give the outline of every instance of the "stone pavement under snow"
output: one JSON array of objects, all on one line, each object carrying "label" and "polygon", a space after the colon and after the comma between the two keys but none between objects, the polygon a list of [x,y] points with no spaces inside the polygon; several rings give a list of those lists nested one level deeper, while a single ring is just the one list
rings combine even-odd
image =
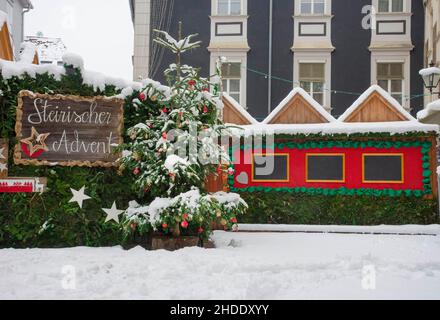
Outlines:
[{"label": "stone pavement under snow", "polygon": [[101,248],[41,249],[20,250],[10,249],[0,250],[0,299],[316,299],[440,299],[440,237],[434,236],[365,235],[285,233],[236,233],[216,232],[213,237],[218,249],[187,248],[176,252],[148,251],[138,247],[126,252],[119,247]]}]

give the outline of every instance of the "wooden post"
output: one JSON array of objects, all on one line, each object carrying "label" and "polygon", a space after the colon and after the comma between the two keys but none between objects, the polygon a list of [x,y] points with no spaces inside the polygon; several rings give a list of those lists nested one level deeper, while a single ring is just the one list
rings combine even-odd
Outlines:
[{"label": "wooden post", "polygon": [[6,178],[8,175],[8,139],[0,139],[0,178]]}]

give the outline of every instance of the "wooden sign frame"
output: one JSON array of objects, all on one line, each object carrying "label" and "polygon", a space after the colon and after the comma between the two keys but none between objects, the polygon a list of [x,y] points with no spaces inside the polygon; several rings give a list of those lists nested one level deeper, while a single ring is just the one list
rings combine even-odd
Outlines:
[{"label": "wooden sign frame", "polygon": [[62,95],[58,94],[54,95],[34,93],[26,90],[19,91],[18,100],[18,104],[16,114],[16,124],[15,128],[17,139],[17,143],[14,150],[14,163],[18,165],[52,166],[64,166],[71,167],[75,166],[84,167],[103,167],[108,168],[117,166],[116,160],[112,162],[100,161],[76,160],[71,160],[51,162],[47,160],[29,159],[23,159],[22,156],[21,144],[20,142],[23,138],[22,130],[23,112],[23,98],[28,97],[32,99],[38,98],[50,100],[50,101],[59,100],[63,101],[68,100],[78,102],[87,102],[91,103],[103,101],[117,105],[120,110],[118,113],[118,128],[117,126],[118,135],[114,138],[118,140],[118,144],[123,144],[123,131],[124,119],[123,115],[124,99],[100,96],[92,97],[87,97],[71,95]]}]

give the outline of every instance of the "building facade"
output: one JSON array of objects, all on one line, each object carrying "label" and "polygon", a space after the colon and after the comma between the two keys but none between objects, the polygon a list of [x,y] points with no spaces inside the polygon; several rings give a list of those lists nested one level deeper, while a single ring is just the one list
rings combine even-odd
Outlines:
[{"label": "building facade", "polygon": [[24,42],[33,44],[35,46],[38,56],[39,64],[53,64],[62,66],[63,64],[62,56],[66,52],[67,48],[63,42],[61,38],[53,38],[45,37],[41,34],[36,36],[26,36]]},{"label": "building facade", "polygon": [[7,19],[8,27],[15,57],[17,57],[20,51],[21,45],[24,39],[24,16],[29,10],[34,9],[30,0],[0,0],[0,11],[2,11],[7,15]]},{"label": "building facade", "polygon": [[189,0],[183,1],[169,0],[131,0],[135,30],[134,67],[135,79],[139,76],[147,76],[164,82],[161,72],[175,58],[151,41],[154,36],[153,29],[167,30],[173,35],[178,34],[178,22],[183,21],[183,34],[198,33],[203,44],[201,48],[185,55],[185,63],[201,67],[203,77],[213,73],[216,59],[224,55],[228,60],[223,69],[223,90],[245,107],[258,120],[262,120],[279,104],[294,87],[300,86],[336,117],[342,114],[370,85],[377,84],[387,91],[407,109],[414,113],[423,108],[423,84],[417,72],[423,67],[425,58],[423,34],[425,29],[423,1],[417,0]]},{"label": "building facade", "polygon": [[[424,0],[425,10],[425,39],[424,66],[425,67],[433,66],[440,67],[440,2],[436,0]],[[425,94],[425,105],[426,105],[436,99],[437,99],[437,95],[431,97],[426,89]]]}]

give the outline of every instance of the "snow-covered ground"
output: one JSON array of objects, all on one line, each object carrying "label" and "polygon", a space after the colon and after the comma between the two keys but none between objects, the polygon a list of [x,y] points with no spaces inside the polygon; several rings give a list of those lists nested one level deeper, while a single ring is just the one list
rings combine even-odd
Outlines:
[{"label": "snow-covered ground", "polygon": [[365,235],[286,233],[234,233],[216,232],[214,238],[218,249],[189,248],[173,252],[160,251],[150,252],[140,248],[124,251],[120,247],[108,248],[38,249],[26,250],[0,249],[0,299],[233,299],[427,299],[440,299],[440,236]]}]

